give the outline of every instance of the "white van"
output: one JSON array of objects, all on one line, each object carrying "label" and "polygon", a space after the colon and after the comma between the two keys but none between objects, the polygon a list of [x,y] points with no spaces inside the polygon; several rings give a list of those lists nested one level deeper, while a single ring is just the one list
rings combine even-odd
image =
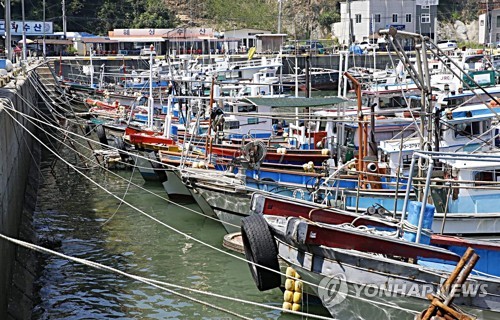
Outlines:
[{"label": "white van", "polygon": [[437,42],[437,47],[442,50],[446,51],[447,50],[454,50],[458,48],[458,45],[456,40],[442,40]]}]

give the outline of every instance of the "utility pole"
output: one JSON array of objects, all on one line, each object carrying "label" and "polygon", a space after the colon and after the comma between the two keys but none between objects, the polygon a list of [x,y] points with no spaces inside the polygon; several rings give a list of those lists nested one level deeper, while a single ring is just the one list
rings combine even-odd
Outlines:
[{"label": "utility pole", "polygon": [[23,44],[22,55],[22,59],[25,60],[26,60],[27,56],[27,47],[26,49],[27,44],[26,39],[25,20],[25,11],[24,0],[21,0],[22,12],[22,40]]},{"label": "utility pole", "polygon": [[5,48],[7,60],[8,59],[12,61],[12,53],[11,32],[11,0],[5,0]]},{"label": "utility pole", "polygon": [[492,33],[491,26],[492,28],[491,14],[489,8],[489,0],[487,0],[486,3],[486,18],[487,28],[489,35],[489,39],[488,43],[492,44]]},{"label": "utility pole", "polygon": [[63,37],[66,41],[67,37],[67,26],[66,15],[65,4],[65,0],[62,0],[62,15],[63,33]]},{"label": "utility pole", "polygon": [[279,9],[278,16],[278,24],[277,33],[280,34],[281,32],[281,22],[282,6],[282,0],[278,0]]},{"label": "utility pole", "polygon": [[45,13],[46,0],[43,0],[43,34],[42,47],[43,57],[45,60],[46,54],[46,44],[45,40],[46,36],[45,32],[47,31],[45,31],[46,15],[45,17],[46,11]]},{"label": "utility pole", "polygon": [[348,44],[348,48],[350,48],[352,43],[353,37],[353,29],[351,13],[351,0],[347,0],[348,12],[348,27],[349,33]]}]

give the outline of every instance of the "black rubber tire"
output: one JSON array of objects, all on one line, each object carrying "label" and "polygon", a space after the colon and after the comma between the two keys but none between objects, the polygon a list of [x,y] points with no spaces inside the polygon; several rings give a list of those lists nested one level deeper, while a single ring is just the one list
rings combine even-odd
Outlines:
[{"label": "black rubber tire", "polygon": [[88,124],[87,123],[84,127],[84,132],[86,137],[89,136],[92,131],[92,129],[90,125]]},{"label": "black rubber tire", "polygon": [[105,129],[102,125],[98,125],[96,128],[96,133],[100,143],[104,145],[108,145],[108,141],[106,135]]},{"label": "black rubber tire", "polygon": [[118,149],[119,154],[122,161],[127,162],[129,158],[129,156],[127,152],[123,152],[123,151],[127,151],[125,144],[122,137],[115,137],[114,140],[115,147]]},{"label": "black rubber tire", "polygon": [[259,265],[269,268],[275,272],[259,267],[249,263],[249,267],[256,286],[260,291],[264,291],[279,287],[281,283],[281,277],[278,272],[280,271],[278,259],[278,252],[275,241],[272,235],[268,225],[263,216],[258,214],[253,214],[242,219],[241,228],[241,232],[246,259]]}]

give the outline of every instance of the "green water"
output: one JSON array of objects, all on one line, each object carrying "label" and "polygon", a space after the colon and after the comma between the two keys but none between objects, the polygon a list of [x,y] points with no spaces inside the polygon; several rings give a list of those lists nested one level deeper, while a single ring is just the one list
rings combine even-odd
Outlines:
[{"label": "green water", "polygon": [[[39,240],[56,244],[55,250],[71,256],[92,260],[126,272],[183,286],[274,306],[282,306],[282,293],[278,288],[268,292],[260,292],[256,289],[246,263],[197,243],[172,231],[124,204],[118,208],[119,201],[104,192],[77,173],[58,162],[52,175],[46,162],[42,168],[43,177],[34,221]],[[234,319],[232,316],[125,277],[74,263],[58,257],[45,256],[43,271],[37,282],[39,300],[34,310],[34,319],[94,319],[98,318],[141,319]],[[180,208],[131,185],[125,200],[165,223],[202,241],[222,249],[222,241],[225,231],[221,224]],[[157,195],[166,196],[161,185],[145,184],[138,172],[124,171],[118,173],[126,180],[117,178],[102,170],[97,169],[87,172],[88,176],[116,195],[123,196],[130,179]],[[212,298],[200,294],[181,292],[251,318],[270,319],[292,319],[296,317],[254,306]],[[188,205],[192,209],[197,209],[197,205]]]}]

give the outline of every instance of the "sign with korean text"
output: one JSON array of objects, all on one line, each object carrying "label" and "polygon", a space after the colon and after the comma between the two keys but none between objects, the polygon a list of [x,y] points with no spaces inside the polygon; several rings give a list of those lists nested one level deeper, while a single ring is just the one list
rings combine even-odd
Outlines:
[{"label": "sign with korean text", "polygon": [[405,25],[391,24],[387,24],[386,27],[387,28],[389,29],[391,27],[395,28],[397,30],[405,30]]},{"label": "sign with korean text", "polygon": [[425,6],[429,6],[433,5],[435,6],[439,5],[439,0],[416,0],[416,5]]},{"label": "sign with korean text", "polygon": [[180,28],[168,29],[114,29],[113,36],[117,37],[122,36],[126,37],[128,36],[132,37],[143,36],[155,37],[166,38],[189,38],[210,37],[214,37],[214,32],[212,28],[188,28],[178,27]]},{"label": "sign with korean text", "polygon": [[[45,35],[49,35],[53,34],[53,22],[33,21],[25,21],[24,26],[25,34],[28,36],[32,36],[37,35],[42,36],[45,32]],[[23,21],[11,21],[10,25],[11,35],[23,35]],[[6,26],[4,20],[0,20],[0,35],[5,35]]]}]

